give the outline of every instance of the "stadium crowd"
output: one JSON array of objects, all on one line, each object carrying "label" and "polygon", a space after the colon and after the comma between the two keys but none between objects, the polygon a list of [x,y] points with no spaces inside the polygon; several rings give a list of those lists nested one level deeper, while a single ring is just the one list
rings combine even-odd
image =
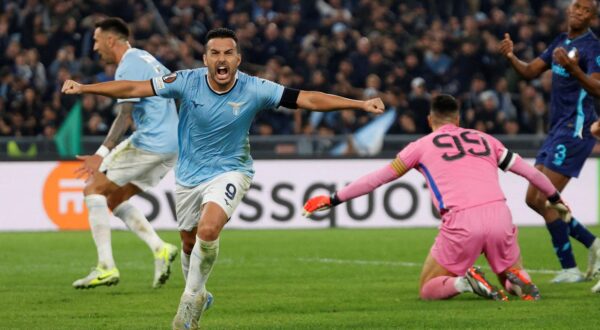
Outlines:
[{"label": "stadium crowd", "polygon": [[[270,79],[290,87],[327,92],[354,98],[369,98],[379,94],[388,108],[394,108],[398,115],[388,134],[421,134],[429,131],[426,118],[432,96],[442,92],[456,95],[463,109],[463,125],[494,134],[544,134],[547,128],[551,73],[547,72],[538,79],[529,82],[520,79],[497,51],[499,41],[507,31],[515,42],[515,53],[523,60],[530,61],[541,53],[558,33],[565,30],[565,19],[561,14],[570,1],[516,0],[425,1],[363,0],[117,0],[0,0],[0,136],[44,136],[51,139],[78,97],[61,94],[60,87],[65,80],[72,79],[88,83],[113,80],[115,66],[102,64],[93,49],[94,22],[105,16],[118,16],[129,22],[133,33],[132,46],[147,50],[172,71],[202,66],[204,35],[212,28],[222,26],[235,29],[244,58],[243,71]],[[348,111],[311,117],[304,111],[280,110],[261,112],[252,129],[252,134],[310,134],[329,135],[353,133],[370,120],[369,115]],[[85,135],[106,135],[114,116],[113,99],[85,94],[82,99]]]}]

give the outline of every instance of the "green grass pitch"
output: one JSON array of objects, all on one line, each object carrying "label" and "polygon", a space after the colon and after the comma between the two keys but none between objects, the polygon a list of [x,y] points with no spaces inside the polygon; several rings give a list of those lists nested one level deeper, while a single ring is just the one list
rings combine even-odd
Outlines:
[{"label": "green grass pitch", "polygon": [[[408,229],[256,231],[227,230],[222,234],[220,255],[207,286],[215,297],[215,305],[202,317],[202,327],[208,329],[387,329],[410,328],[551,328],[589,329],[597,327],[600,314],[600,294],[591,294],[590,289],[594,282],[558,285],[549,283],[558,264],[552,250],[548,233],[541,228],[521,228],[519,238],[526,266],[543,294],[539,302],[512,301],[505,303],[484,300],[472,294],[465,294],[448,301],[425,302],[418,299],[418,282],[421,266],[436,233],[437,229]],[[78,291],[71,287],[72,281],[87,274],[97,259],[90,232],[26,233],[0,233],[0,329],[169,329],[184,286],[178,258],[171,278],[164,288],[155,290],[151,288],[153,265],[152,257],[147,247],[130,232],[113,232],[113,251],[121,276],[120,285]],[[587,250],[574,242],[576,256],[581,269],[587,268]],[[163,238],[173,243],[179,241],[177,232],[160,232]],[[592,226],[592,231],[599,235],[600,228]],[[481,259],[477,264],[488,266]]]}]

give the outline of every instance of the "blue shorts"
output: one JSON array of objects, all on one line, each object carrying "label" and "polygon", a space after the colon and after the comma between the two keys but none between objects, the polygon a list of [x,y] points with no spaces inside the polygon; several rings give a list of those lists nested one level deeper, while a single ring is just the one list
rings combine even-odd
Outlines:
[{"label": "blue shorts", "polygon": [[540,164],[549,169],[569,177],[578,177],[583,166],[586,160],[591,153],[596,143],[596,139],[592,137],[577,138],[572,136],[572,131],[567,132],[551,132],[546,139],[536,157],[536,165]]}]

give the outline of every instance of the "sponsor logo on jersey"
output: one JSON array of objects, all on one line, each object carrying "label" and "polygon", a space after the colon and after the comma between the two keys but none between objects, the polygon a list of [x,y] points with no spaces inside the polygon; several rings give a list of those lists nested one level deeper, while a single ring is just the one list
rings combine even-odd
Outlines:
[{"label": "sponsor logo on jersey", "polygon": [[565,68],[560,65],[556,64],[552,64],[552,72],[560,76],[565,77],[569,77],[570,75],[566,70]]}]

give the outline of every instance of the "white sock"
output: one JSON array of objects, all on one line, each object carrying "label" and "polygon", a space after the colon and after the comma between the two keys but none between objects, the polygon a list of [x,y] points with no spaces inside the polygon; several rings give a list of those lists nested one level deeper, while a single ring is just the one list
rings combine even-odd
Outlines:
[{"label": "white sock", "polygon": [[105,269],[111,269],[115,267],[115,263],[113,258],[111,244],[111,234],[109,221],[110,215],[105,195],[93,194],[91,195],[85,196],[84,200],[88,209],[89,215],[89,221],[93,237],[97,248],[98,258],[98,265]]},{"label": "white sock", "polygon": [[457,291],[462,292],[473,292],[472,288],[465,276],[458,276],[460,277],[456,277],[456,279],[454,283],[454,285]]},{"label": "white sock", "polygon": [[600,249],[600,240],[597,236],[594,240],[592,245],[591,245],[589,249],[592,250],[596,250]]},{"label": "white sock", "polygon": [[128,227],[132,231],[142,240],[148,245],[153,252],[158,252],[163,247],[164,243],[157,234],[153,228],[140,210],[127,201],[125,201],[119,205],[113,210],[113,214],[122,220]]},{"label": "white sock", "polygon": [[188,272],[189,272],[190,260],[190,255],[185,253],[182,248],[181,253],[181,261],[182,269],[184,280],[184,282],[187,282]]},{"label": "white sock", "polygon": [[219,239],[212,241],[204,241],[197,237],[192,253],[190,257],[190,262],[188,276],[184,293],[193,295],[205,291],[205,285],[218,255],[219,245]]}]

